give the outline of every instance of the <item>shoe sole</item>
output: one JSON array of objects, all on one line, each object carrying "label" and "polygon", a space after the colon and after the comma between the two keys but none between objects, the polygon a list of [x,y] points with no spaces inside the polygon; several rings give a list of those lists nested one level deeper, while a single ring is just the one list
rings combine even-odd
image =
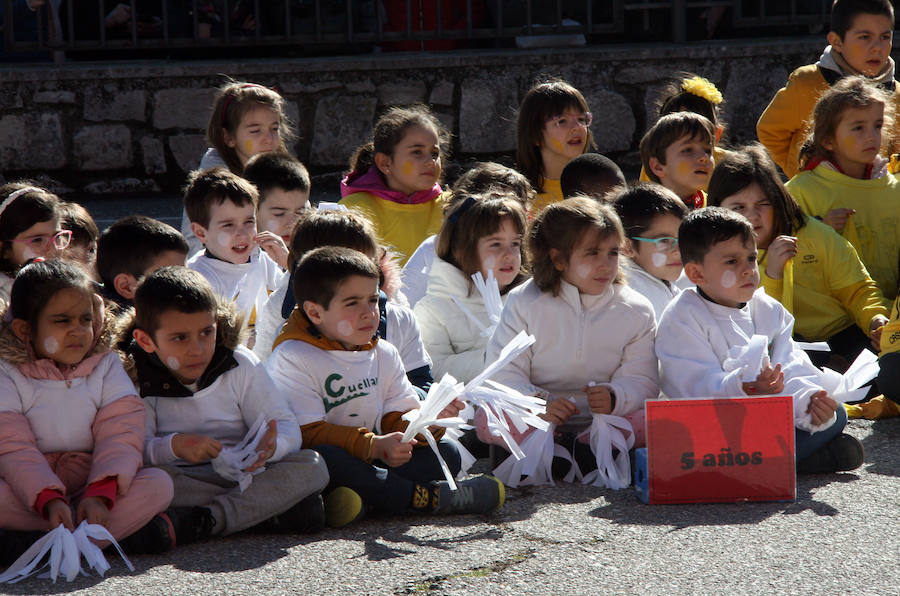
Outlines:
[{"label": "shoe sole", "polygon": [[337,487],[324,497],[326,525],[333,528],[340,528],[360,519],[364,513],[363,502],[359,494],[347,487]]},{"label": "shoe sole", "polygon": [[499,491],[499,497],[497,506],[490,511],[494,512],[498,511],[505,503],[505,487],[502,481],[496,478],[493,479],[498,483]]}]

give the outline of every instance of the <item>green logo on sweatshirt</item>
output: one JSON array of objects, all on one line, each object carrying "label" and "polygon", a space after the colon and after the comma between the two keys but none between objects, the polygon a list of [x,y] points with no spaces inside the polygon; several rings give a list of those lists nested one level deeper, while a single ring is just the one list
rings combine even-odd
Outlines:
[{"label": "green logo on sweatshirt", "polygon": [[356,398],[369,395],[368,391],[363,390],[377,386],[377,378],[365,378],[357,383],[353,384],[342,383],[343,379],[342,375],[334,373],[327,377],[324,383],[324,393],[323,400],[326,413],[332,409]]}]

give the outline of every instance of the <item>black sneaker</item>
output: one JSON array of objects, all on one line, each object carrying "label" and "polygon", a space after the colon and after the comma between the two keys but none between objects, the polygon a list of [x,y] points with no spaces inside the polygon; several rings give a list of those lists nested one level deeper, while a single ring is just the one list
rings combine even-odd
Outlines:
[{"label": "black sneaker", "polygon": [[196,506],[184,507],[172,507],[164,513],[171,521],[177,543],[183,545],[207,539],[212,535],[216,522],[210,508]]},{"label": "black sneaker", "polygon": [[325,508],[321,494],[315,494],[306,497],[284,512],[272,517],[258,525],[254,529],[261,532],[283,534],[304,533],[313,533],[321,531],[325,525]]},{"label": "black sneaker", "polygon": [[853,470],[861,466],[864,461],[864,449],[859,440],[848,434],[842,433],[802,461],[798,462],[797,469],[797,474],[822,474]]},{"label": "black sneaker", "polygon": [[175,548],[175,532],[171,520],[164,512],[155,516],[143,527],[119,542],[124,552],[130,555],[153,554],[160,554]]},{"label": "black sneaker", "polygon": [[0,529],[0,564],[4,568],[9,566],[15,561],[38,540],[44,536],[46,532],[36,531],[22,531],[6,530]]},{"label": "black sneaker", "polygon": [[435,481],[431,483],[432,491],[432,503],[431,512],[441,514],[459,514],[488,513],[499,509],[505,501],[505,487],[499,479],[488,475],[480,475],[461,481],[457,481],[457,490],[452,490],[447,481]]}]

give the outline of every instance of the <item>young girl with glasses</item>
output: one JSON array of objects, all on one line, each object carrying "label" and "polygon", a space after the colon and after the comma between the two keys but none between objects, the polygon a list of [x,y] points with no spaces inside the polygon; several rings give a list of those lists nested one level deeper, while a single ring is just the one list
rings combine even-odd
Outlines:
[{"label": "young girl with glasses", "polygon": [[657,322],[666,306],[681,291],[675,284],[683,270],[678,244],[678,229],[681,221],[688,212],[687,207],[675,193],[660,185],[649,183],[639,183],[633,187],[619,192],[610,199],[622,222],[626,238],[623,245],[623,253],[629,258],[622,260],[621,266],[629,286],[649,300],[652,304]]},{"label": "young girl with glasses", "polygon": [[[741,148],[717,165],[708,188],[708,201],[711,206],[719,206],[739,212],[753,224],[759,256],[760,281],[768,294],[781,302],[795,317],[794,334],[808,341],[827,341],[834,355],[845,361],[831,366],[847,366],[862,350],[871,345],[878,352],[882,327],[887,321],[888,311],[884,297],[851,244],[827,225],[803,213],[797,203],[782,185],[773,161],[765,149],[759,144]],[[814,362],[829,357],[827,352],[810,353]]]},{"label": "young girl with glasses", "polygon": [[548,205],[563,200],[560,179],[563,168],[574,158],[596,147],[590,128],[593,119],[586,101],[580,91],[562,80],[553,80],[535,85],[526,94],[519,108],[517,119],[517,145],[516,158],[517,168],[529,181],[538,193],[531,210],[535,215]]},{"label": "young girl with glasses", "polygon": [[15,182],[0,186],[0,251],[0,298],[8,303],[13,280],[21,267],[37,257],[50,258],[59,256],[61,251],[67,247],[71,239],[71,231],[62,230],[60,224],[61,202],[56,195],[25,182]]}]

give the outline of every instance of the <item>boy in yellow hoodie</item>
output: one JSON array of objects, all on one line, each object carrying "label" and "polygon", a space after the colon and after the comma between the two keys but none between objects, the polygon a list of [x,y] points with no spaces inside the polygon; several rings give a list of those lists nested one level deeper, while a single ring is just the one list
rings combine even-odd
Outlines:
[{"label": "boy in yellow hoodie", "polygon": [[889,0],[835,0],[831,15],[831,29],[827,36],[828,45],[816,63],[800,67],[791,74],[786,85],[777,92],[757,123],[757,138],[768,150],[777,164],[790,179],[798,172],[800,150],[807,135],[807,127],[818,97],[833,84],[845,76],[864,75],[883,88],[890,94],[894,104],[900,108],[900,97],[894,77],[895,65],[890,55],[894,25],[893,6]]}]

